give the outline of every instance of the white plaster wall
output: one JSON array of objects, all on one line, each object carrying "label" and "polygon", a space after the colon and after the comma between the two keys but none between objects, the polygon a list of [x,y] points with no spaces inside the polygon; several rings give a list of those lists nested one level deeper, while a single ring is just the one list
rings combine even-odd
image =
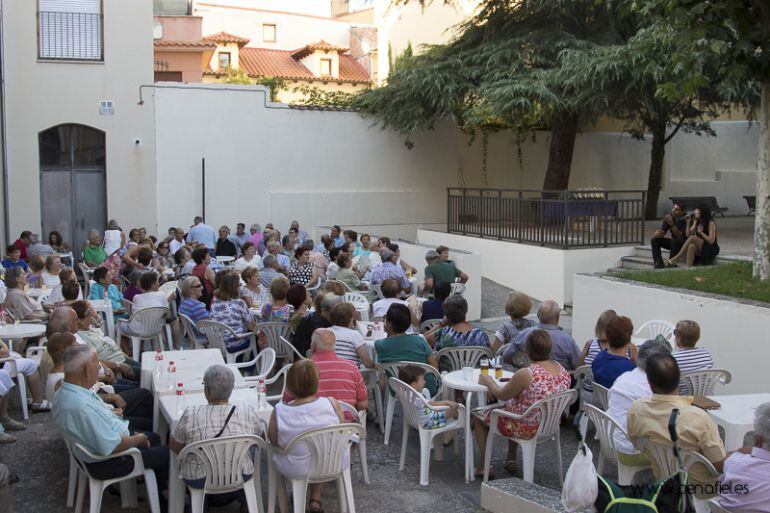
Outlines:
[{"label": "white plaster wall", "polygon": [[[38,136],[40,132],[57,125],[73,123],[90,126],[106,132],[106,164],[107,216],[118,220],[124,226],[146,226],[152,233],[157,221],[156,203],[153,116],[152,98],[147,98],[143,106],[137,105],[140,85],[153,82],[152,7],[151,0],[104,0],[104,59],[103,63],[39,62],[37,38],[37,1],[3,1],[4,72],[7,115],[7,145],[10,230],[8,237],[14,241],[20,231],[27,229],[39,232],[41,227],[39,153]],[[113,116],[99,116],[99,100],[114,100]],[[142,138],[143,146],[135,149],[132,144],[135,137]]]},{"label": "white plaster wall", "polygon": [[[446,223],[409,223],[407,224],[389,225],[385,224],[373,225],[362,225],[352,224],[341,226],[343,230],[347,229],[351,229],[355,231],[360,235],[365,233],[370,235],[387,236],[394,241],[398,239],[404,241],[408,241],[413,242],[417,241],[417,233],[420,229],[437,231],[442,232],[446,230]],[[315,226],[315,231],[314,240],[319,241],[321,236],[330,232],[332,226]]]},{"label": "white plaster wall", "polygon": [[279,11],[318,16],[327,17],[331,16],[331,2],[323,0],[196,0],[195,3],[196,8],[202,4],[207,4],[261,9]]},{"label": "white plaster wall", "polygon": [[770,325],[770,308],[721,299],[699,296],[686,293],[608,279],[597,276],[577,274],[574,278],[574,300],[572,326],[573,337],[580,343],[591,337],[596,320],[602,311],[612,309],[631,318],[636,328],[647,320],[660,319],[674,323],[685,318],[700,323],[702,335],[699,344],[711,350],[716,368],[730,370],[733,380],[728,386],[717,388],[717,393],[728,394],[753,393],[770,390],[770,382],[765,365],[770,359],[770,345],[768,341],[768,329]]},{"label": "white plaster wall", "polygon": [[457,157],[456,146],[445,144],[455,139],[454,129],[448,125],[417,137],[415,148],[407,150],[402,136],[373,127],[371,121],[350,112],[308,111],[284,108],[280,105],[265,106],[266,89],[258,86],[230,86],[217,84],[161,85],[155,88],[159,204],[158,221],[161,226],[188,226],[201,209],[200,159],[205,156],[207,181],[206,220],[213,225],[270,221],[279,227],[287,227],[293,218],[307,229],[320,225],[382,225],[443,224],[446,216],[446,184],[452,185]]}]

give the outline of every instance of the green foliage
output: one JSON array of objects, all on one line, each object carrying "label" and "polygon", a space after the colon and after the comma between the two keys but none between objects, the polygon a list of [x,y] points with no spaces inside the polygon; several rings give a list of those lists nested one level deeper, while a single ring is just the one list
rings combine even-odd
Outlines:
[{"label": "green foliage", "polygon": [[238,68],[233,68],[228,66],[225,73],[224,79],[224,83],[231,84],[250,84],[254,83],[247,73],[242,70]]},{"label": "green foliage", "polygon": [[323,107],[332,107],[352,109],[356,95],[355,93],[349,93],[338,91],[325,91],[313,86],[304,85],[293,88],[293,91],[303,94],[303,98],[295,102],[295,104],[308,106]]},{"label": "green foliage", "polygon": [[685,270],[676,269],[668,270],[642,271],[625,271],[613,273],[620,278],[671,287],[748,299],[770,303],[770,282],[757,281],[752,279],[752,264],[748,262],[737,262]]},{"label": "green foliage", "polygon": [[267,86],[270,91],[270,102],[278,102],[278,96],[280,92],[287,89],[286,81],[283,79],[275,77],[262,77],[254,80],[255,84]]}]

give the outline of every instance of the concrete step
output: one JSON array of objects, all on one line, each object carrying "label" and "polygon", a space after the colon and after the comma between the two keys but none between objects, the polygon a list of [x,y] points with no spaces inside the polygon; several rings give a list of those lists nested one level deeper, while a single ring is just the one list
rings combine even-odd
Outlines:
[{"label": "concrete step", "polygon": [[[752,258],[747,256],[735,255],[721,253],[721,254],[716,257],[715,263],[740,262],[752,261]],[[652,251],[650,246],[640,246],[634,248],[635,257],[646,258],[652,260]],[[662,249],[662,257],[666,259],[669,253],[668,250]]]},{"label": "concrete step", "polygon": [[621,257],[621,263],[620,268],[624,270],[650,270],[654,269],[654,264],[651,258],[647,258],[636,256]]},{"label": "concrete step", "polygon": [[[493,513],[559,513],[566,512],[560,501],[561,496],[559,491],[523,481],[517,478],[491,480],[482,484],[480,501],[482,508]],[[589,508],[584,512],[593,512],[595,508]]]}]

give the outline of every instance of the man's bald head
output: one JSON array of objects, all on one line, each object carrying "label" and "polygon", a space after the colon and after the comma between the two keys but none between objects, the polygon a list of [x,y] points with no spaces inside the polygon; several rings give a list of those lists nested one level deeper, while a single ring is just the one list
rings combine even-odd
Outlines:
[{"label": "man's bald head", "polygon": [[66,306],[62,306],[53,311],[48,321],[46,328],[46,337],[49,337],[55,333],[66,333],[68,332],[74,334],[79,330],[77,313],[70,307]]},{"label": "man's bald head", "polygon": [[311,346],[317,349],[324,350],[332,350],[333,352],[336,342],[336,337],[333,331],[327,328],[319,328],[314,331],[311,338]]},{"label": "man's bald head", "polygon": [[537,316],[541,324],[558,325],[559,321],[561,308],[554,300],[546,300],[540,304],[537,312]]}]

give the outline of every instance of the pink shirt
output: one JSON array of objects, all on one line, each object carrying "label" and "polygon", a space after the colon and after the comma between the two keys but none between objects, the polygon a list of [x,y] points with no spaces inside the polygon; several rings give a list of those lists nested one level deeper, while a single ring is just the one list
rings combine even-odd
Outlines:
[{"label": "pink shirt", "polygon": [[724,473],[721,480],[722,488],[719,503],[722,507],[733,513],[767,513],[770,500],[770,450],[754,447],[750,455],[736,452],[726,459],[724,465]]}]

